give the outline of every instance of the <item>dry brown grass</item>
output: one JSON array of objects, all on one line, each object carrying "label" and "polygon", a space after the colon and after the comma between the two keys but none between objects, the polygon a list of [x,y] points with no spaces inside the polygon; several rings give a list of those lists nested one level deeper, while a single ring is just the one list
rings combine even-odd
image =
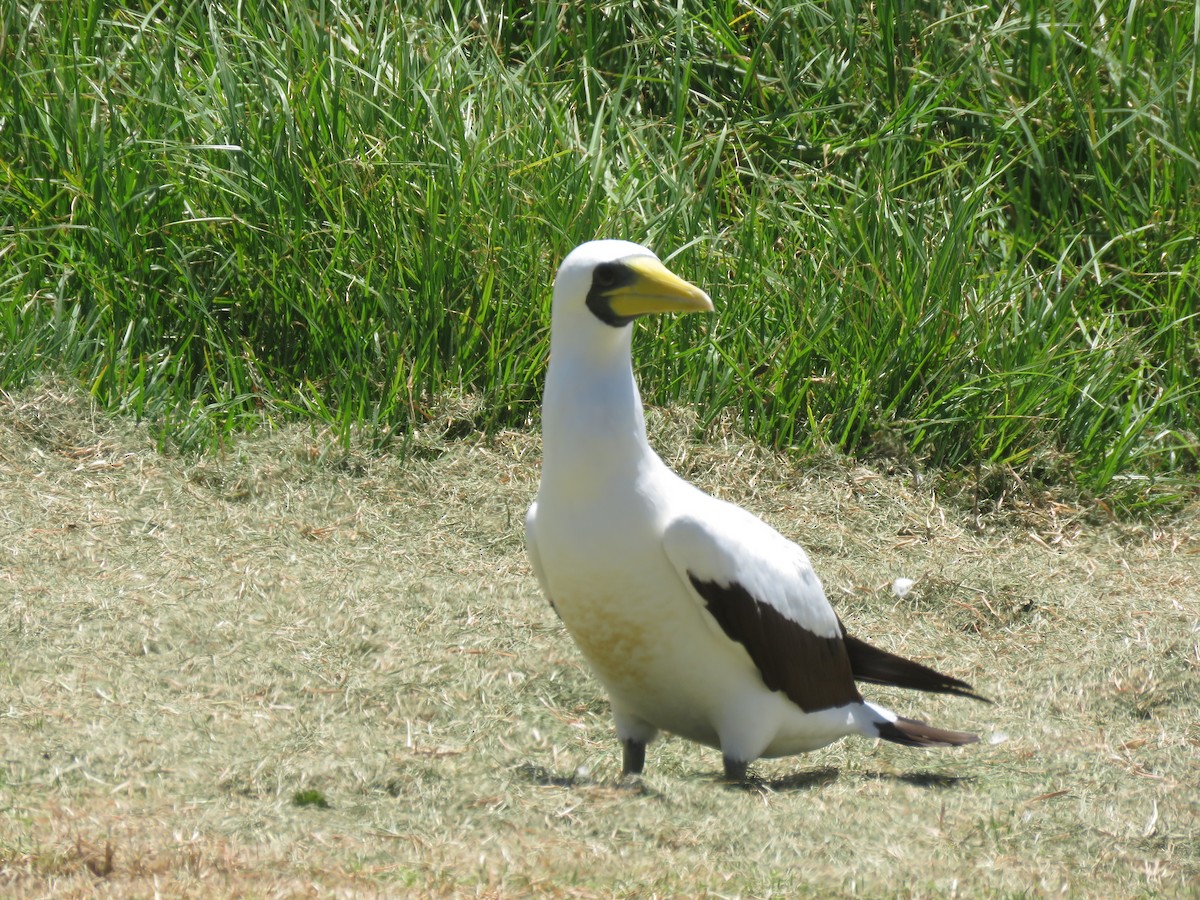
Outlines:
[{"label": "dry brown grass", "polygon": [[[787,463],[732,436],[694,445],[685,417],[654,415],[656,440],[689,477],[761,514],[808,547],[847,625],[881,644],[942,665],[996,699],[996,706],[871,690],[899,710],[984,734],[983,744],[943,754],[850,740],[807,757],[757,763],[763,790],[744,793],[717,785],[717,754],[670,738],[652,747],[645,780],[623,783],[604,700],[528,574],[521,535],[522,514],[537,484],[538,439],[522,433],[446,442],[434,432],[419,437],[406,460],[341,449],[302,428],[256,435],[201,460],[159,454],[136,427],[94,416],[80,396],[46,386],[0,402],[0,747],[0,893],[12,897],[481,895],[636,896],[694,895],[951,896],[958,894],[1189,895],[1200,881],[1200,700],[1200,514],[1194,507],[1146,525],[1105,522],[1105,513],[1015,491],[985,506],[949,504],[915,478],[827,460]],[[917,580],[905,600],[886,589],[899,574]]]}]

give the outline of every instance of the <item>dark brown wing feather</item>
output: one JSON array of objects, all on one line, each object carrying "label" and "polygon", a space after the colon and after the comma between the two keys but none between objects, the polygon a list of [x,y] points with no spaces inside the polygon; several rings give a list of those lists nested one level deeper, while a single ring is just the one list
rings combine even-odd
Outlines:
[{"label": "dark brown wing feather", "polygon": [[969,684],[961,680],[942,674],[931,668],[875,647],[859,639],[844,634],[844,642],[854,680],[859,681],[899,687],[935,693],[952,694],[990,703],[988,699],[974,692]]},{"label": "dark brown wing feather", "polygon": [[898,717],[895,723],[877,722],[876,727],[880,738],[903,745],[917,747],[934,747],[957,746],[977,742],[978,736],[970,733],[960,732],[937,728],[920,721],[902,717]]},{"label": "dark brown wing feather", "polygon": [[690,581],[725,634],[731,639],[743,645],[758,669],[764,683],[769,689],[782,692],[805,712],[812,712],[862,701],[862,697],[854,683],[851,661],[842,638],[818,636],[782,614],[771,605],[757,601],[747,590],[737,583],[726,585],[697,579],[689,573]]}]

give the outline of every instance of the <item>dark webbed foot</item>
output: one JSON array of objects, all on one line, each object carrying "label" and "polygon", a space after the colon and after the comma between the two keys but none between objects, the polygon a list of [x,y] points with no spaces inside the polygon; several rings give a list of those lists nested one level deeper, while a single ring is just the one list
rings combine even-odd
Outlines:
[{"label": "dark webbed foot", "polygon": [[727,782],[738,784],[745,784],[748,765],[748,761],[732,759],[730,756],[724,756],[723,760],[724,764],[724,777]]},{"label": "dark webbed foot", "polygon": [[636,774],[641,774],[644,768],[645,760],[646,744],[632,739],[622,740],[623,752],[623,775]]}]

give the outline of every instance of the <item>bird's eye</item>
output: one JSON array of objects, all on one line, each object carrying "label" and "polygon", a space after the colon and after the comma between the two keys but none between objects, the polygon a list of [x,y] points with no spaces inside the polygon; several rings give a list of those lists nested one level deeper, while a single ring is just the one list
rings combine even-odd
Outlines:
[{"label": "bird's eye", "polygon": [[617,275],[615,268],[610,265],[607,264],[598,266],[595,270],[593,278],[594,286],[604,289],[611,288],[616,283]]}]

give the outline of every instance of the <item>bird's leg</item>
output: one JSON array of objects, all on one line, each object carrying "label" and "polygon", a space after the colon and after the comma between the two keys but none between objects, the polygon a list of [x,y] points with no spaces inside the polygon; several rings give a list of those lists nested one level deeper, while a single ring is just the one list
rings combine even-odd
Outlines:
[{"label": "bird's leg", "polygon": [[738,784],[744,784],[746,780],[746,774],[748,765],[748,761],[734,759],[727,755],[723,757],[724,767],[724,777],[727,782]]},{"label": "bird's leg", "polygon": [[645,762],[646,743],[630,738],[622,740],[623,752],[623,775],[634,774],[642,774]]}]

